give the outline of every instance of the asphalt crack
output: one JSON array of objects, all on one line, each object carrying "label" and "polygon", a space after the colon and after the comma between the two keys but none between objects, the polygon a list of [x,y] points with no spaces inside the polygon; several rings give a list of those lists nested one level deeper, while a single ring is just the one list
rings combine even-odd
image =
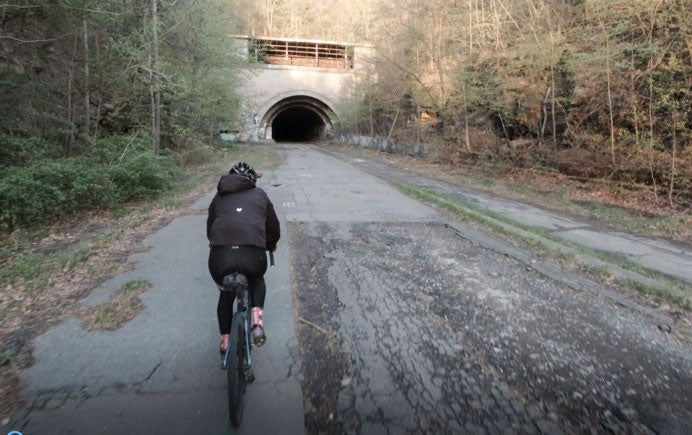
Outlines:
[{"label": "asphalt crack", "polygon": [[463,233],[441,223],[293,223],[289,225],[289,241],[304,254],[293,257],[298,315],[336,332],[336,340],[329,340],[311,327],[297,326],[306,377],[303,384],[308,432],[371,433],[561,433],[616,431],[638,433],[686,433],[692,417],[685,405],[690,400],[692,356],[689,348],[657,331],[644,317],[556,282],[533,270],[523,261],[497,253],[467,239]]},{"label": "asphalt crack", "polygon": [[90,394],[87,385],[75,386],[67,386],[55,389],[39,391],[35,394],[30,406],[26,408],[23,419],[28,423],[29,416],[34,412],[39,411],[53,411],[61,409],[68,403],[74,400],[78,400],[77,408],[81,406],[88,400],[100,397],[111,391],[118,393],[127,392],[133,392],[137,394],[151,394],[141,392],[141,387],[152,378],[164,361],[160,361],[149,373],[144,379],[128,384],[117,382],[109,385],[103,386],[94,394]]}]

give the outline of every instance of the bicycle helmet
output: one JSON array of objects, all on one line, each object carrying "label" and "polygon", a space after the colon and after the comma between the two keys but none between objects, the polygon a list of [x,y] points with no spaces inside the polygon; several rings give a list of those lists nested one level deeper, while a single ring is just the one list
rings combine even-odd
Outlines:
[{"label": "bicycle helmet", "polygon": [[253,168],[244,162],[239,162],[230,169],[229,174],[236,174],[244,176],[250,180],[255,183],[257,179],[257,174]]}]

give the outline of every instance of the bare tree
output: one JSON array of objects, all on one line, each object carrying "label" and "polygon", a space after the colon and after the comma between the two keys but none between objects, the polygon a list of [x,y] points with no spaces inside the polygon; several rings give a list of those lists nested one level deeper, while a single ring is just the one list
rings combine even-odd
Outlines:
[{"label": "bare tree", "polygon": [[[84,121],[85,137],[89,137],[90,133],[91,114],[90,111],[90,83],[89,44],[88,24],[86,14],[88,13],[84,10],[82,22],[83,38],[84,58],[84,102],[85,106],[84,111]],[[84,4],[84,8],[86,9],[86,4]]]},{"label": "bare tree", "polygon": [[596,9],[597,17],[605,39],[606,53],[606,74],[607,96],[610,130],[610,145],[611,163],[613,166],[613,170],[615,170],[615,140],[614,127],[613,106],[611,88],[611,73],[610,56],[611,58],[610,49],[610,37],[607,31],[597,4]]},{"label": "bare tree", "polygon": [[159,71],[159,51],[158,28],[158,19],[157,0],[151,0],[152,32],[151,57],[151,66],[152,72],[150,73],[151,87],[152,121],[152,147],[155,153],[159,154],[160,148],[161,120],[161,94],[159,81],[157,72]]}]

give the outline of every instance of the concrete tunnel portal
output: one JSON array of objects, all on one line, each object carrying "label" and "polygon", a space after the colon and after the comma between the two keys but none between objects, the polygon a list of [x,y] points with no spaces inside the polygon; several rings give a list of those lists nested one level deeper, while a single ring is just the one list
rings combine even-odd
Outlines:
[{"label": "concrete tunnel portal", "polygon": [[285,98],[272,106],[263,117],[263,123],[268,129],[266,137],[270,137],[277,142],[312,142],[322,140],[331,129],[334,113],[328,105],[317,98],[301,95]]}]

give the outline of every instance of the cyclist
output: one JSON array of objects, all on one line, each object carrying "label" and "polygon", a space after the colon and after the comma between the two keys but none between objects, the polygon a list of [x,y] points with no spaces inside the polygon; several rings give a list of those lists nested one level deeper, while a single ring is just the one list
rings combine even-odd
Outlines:
[{"label": "cyclist", "polygon": [[[220,286],[224,276],[235,271],[245,274],[248,279],[250,291],[251,323],[253,342],[258,346],[262,346],[266,340],[263,324],[263,310],[266,288],[263,276],[267,269],[267,260],[266,251],[274,252],[280,236],[280,225],[272,203],[264,190],[256,186],[257,174],[253,168],[244,162],[240,162],[231,168],[228,174],[221,177],[217,187],[217,192],[209,207],[207,223],[207,238],[209,239],[210,251],[208,263],[210,272],[216,284]],[[217,313],[221,337],[220,352],[225,353],[229,343],[233,305],[233,296],[227,292],[220,292]]]}]

